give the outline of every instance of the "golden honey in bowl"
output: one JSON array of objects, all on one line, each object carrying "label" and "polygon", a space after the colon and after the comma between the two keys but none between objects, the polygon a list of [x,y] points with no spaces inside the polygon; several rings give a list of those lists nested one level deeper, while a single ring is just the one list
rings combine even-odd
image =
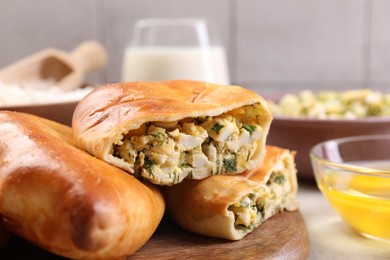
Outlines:
[{"label": "golden honey in bowl", "polygon": [[[368,237],[389,241],[390,243],[390,175],[386,178],[373,174],[367,174],[353,175],[348,172],[331,170],[332,172],[324,176],[319,182],[319,187],[328,199],[330,203],[343,219],[347,223],[358,232]],[[354,165],[369,168],[378,169],[384,171],[390,172],[390,161],[372,161],[370,162],[359,162],[353,163]]]}]

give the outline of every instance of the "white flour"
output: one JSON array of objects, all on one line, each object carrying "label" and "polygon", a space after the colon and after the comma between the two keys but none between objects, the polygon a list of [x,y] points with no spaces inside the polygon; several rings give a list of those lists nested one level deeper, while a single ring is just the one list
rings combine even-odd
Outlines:
[{"label": "white flour", "polygon": [[90,92],[94,88],[90,87],[80,88],[70,91],[65,91],[53,85],[53,82],[49,81],[43,81],[35,84],[31,84],[23,86],[4,84],[0,82],[0,107],[27,105],[43,104],[64,102],[79,101]]}]

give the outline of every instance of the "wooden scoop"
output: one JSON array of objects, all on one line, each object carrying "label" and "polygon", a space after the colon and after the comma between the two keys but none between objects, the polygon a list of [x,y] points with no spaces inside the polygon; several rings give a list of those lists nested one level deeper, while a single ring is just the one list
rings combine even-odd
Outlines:
[{"label": "wooden scoop", "polygon": [[16,84],[21,86],[25,85],[42,84],[46,81],[54,81],[53,85],[65,90],[71,90],[82,86],[86,73],[97,70],[103,67],[107,60],[107,56],[105,48],[99,43],[95,41],[87,41],[82,43],[78,46],[70,53],[51,48],[41,51],[0,70],[0,82],[7,84]]}]

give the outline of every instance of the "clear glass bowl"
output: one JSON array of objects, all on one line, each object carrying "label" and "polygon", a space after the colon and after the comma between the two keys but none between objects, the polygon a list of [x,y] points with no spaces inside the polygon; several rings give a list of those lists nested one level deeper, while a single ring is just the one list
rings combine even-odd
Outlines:
[{"label": "clear glass bowl", "polygon": [[336,210],[343,220],[359,233],[367,237],[388,241],[390,242],[390,135],[371,135],[367,136],[356,136],[345,138],[329,140],[318,144],[311,149],[310,156],[316,181],[318,186],[328,200],[331,206]]}]

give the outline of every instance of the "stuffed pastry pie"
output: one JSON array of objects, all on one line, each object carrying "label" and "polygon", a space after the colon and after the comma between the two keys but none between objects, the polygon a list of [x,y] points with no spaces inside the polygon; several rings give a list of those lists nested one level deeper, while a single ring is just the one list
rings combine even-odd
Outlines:
[{"label": "stuffed pastry pie", "polygon": [[256,168],[235,176],[223,175],[213,176],[203,180],[185,180],[180,184],[164,188],[164,195],[166,199],[168,214],[183,228],[198,234],[232,240],[239,240],[252,231],[272,216],[284,210],[294,211],[299,207],[296,197],[297,187],[296,170],[294,160],[294,154],[288,150],[272,146],[267,146],[267,154],[262,164]]},{"label": "stuffed pastry pie", "polygon": [[75,147],[71,128],[33,115],[3,111],[0,115],[0,212],[8,229],[34,244],[53,253],[74,259],[115,259],[132,254],[147,242],[159,224],[165,209],[165,203],[161,193],[155,186],[149,183],[144,184],[134,177],[125,172],[102,161]]},{"label": "stuffed pastry pie", "polygon": [[264,99],[252,91],[236,86],[225,86],[202,82],[186,81],[168,81],[164,82],[137,82],[112,84],[98,88],[77,105],[73,118],[72,126],[79,146],[100,159],[159,185],[171,185],[181,182],[184,178],[201,179],[222,173],[236,174],[255,167],[263,158],[265,150],[265,143],[272,117],[267,104]]}]

